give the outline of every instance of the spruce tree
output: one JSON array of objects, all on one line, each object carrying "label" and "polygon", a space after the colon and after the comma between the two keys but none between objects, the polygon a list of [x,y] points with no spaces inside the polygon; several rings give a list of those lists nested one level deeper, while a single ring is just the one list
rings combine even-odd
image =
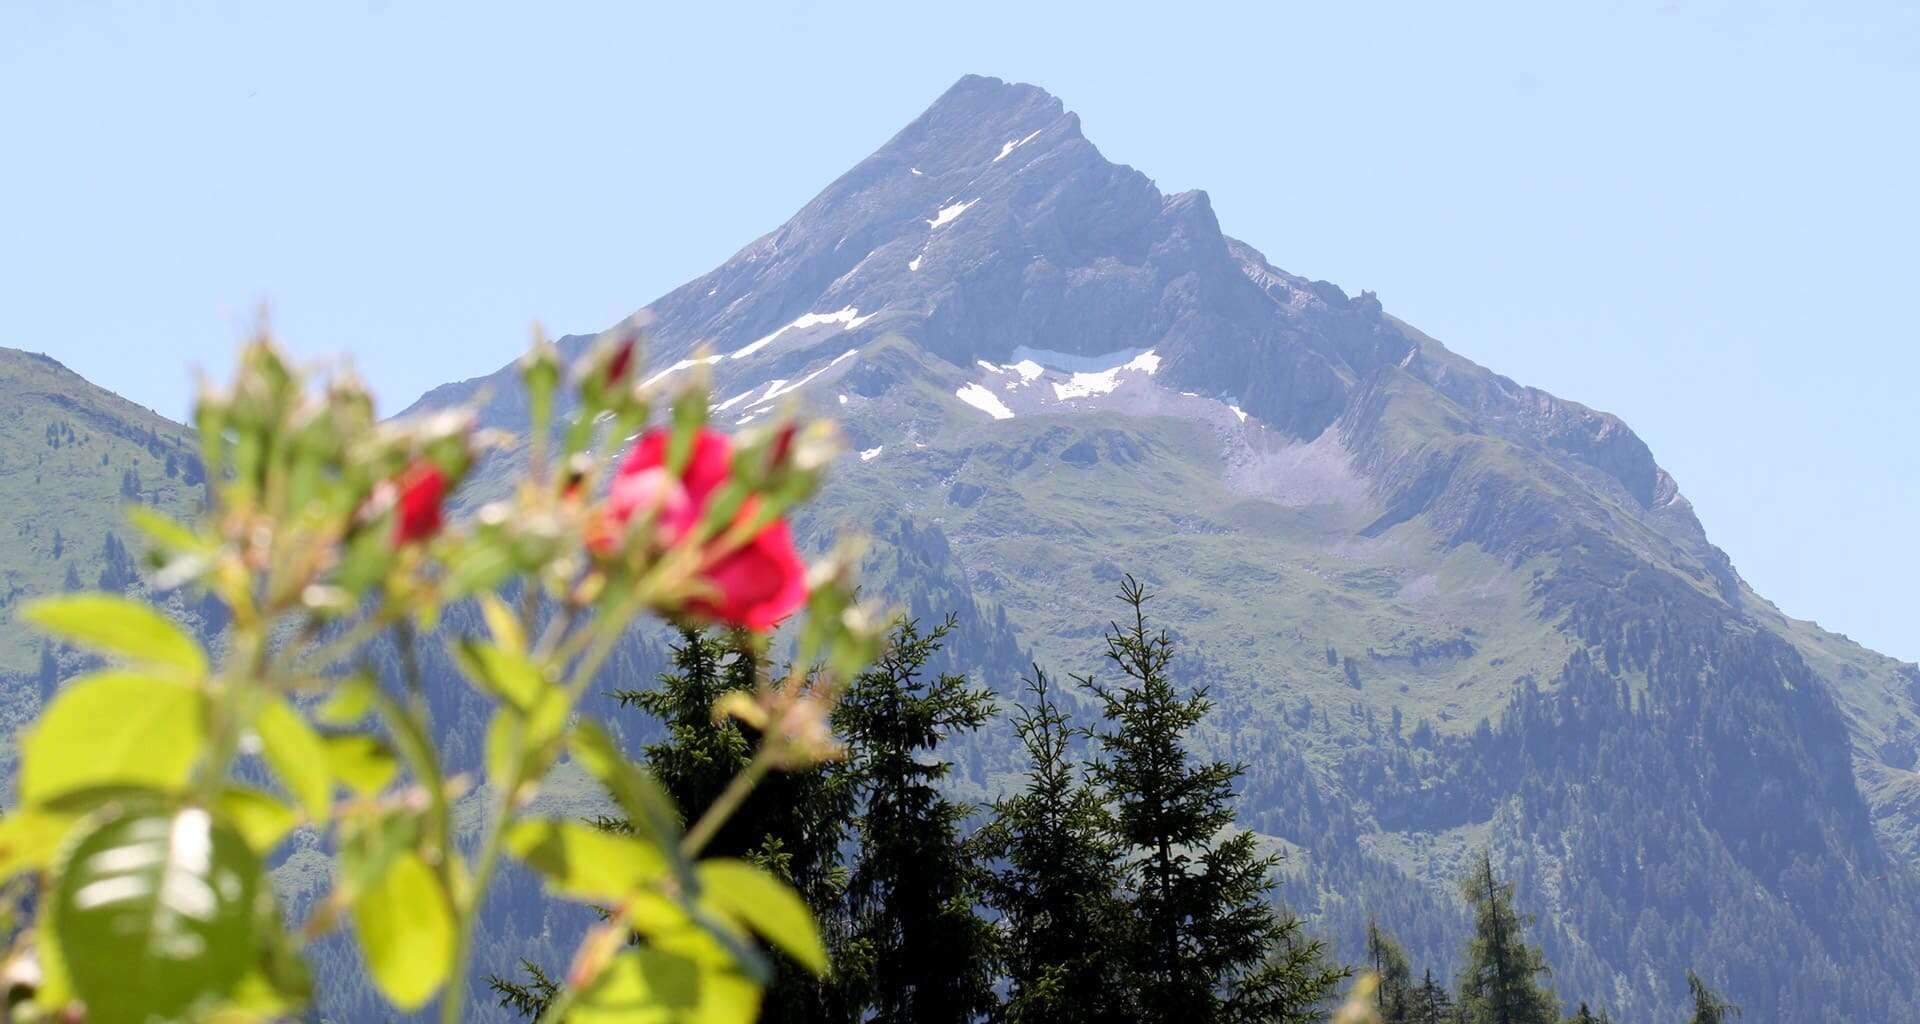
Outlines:
[{"label": "spruce tree", "polygon": [[1539,948],[1528,944],[1523,933],[1524,923],[1514,908],[1512,884],[1498,882],[1492,870],[1490,854],[1483,850],[1479,863],[1463,880],[1462,888],[1476,915],[1475,932],[1467,947],[1459,1004],[1462,1024],[1558,1024],[1559,1016],[1554,995],[1539,983],[1538,977],[1551,973]]},{"label": "spruce tree", "polygon": [[1424,972],[1423,983],[1412,991],[1408,1018],[1409,1024],[1452,1024],[1457,1020],[1452,998],[1444,985],[1435,980],[1431,968]]},{"label": "spruce tree", "polygon": [[1127,925],[1116,884],[1123,855],[1113,837],[1112,816],[1072,755],[1073,741],[1079,735],[1055,700],[1046,674],[1037,665],[1025,683],[1032,702],[1018,706],[1012,726],[1026,753],[1028,763],[1025,787],[994,803],[994,819],[983,835],[983,853],[1002,865],[989,884],[987,902],[1001,917],[1004,936],[1002,964],[1008,990],[998,1018],[1012,1024],[1096,1024],[1134,1020],[1126,1004],[1117,952],[1126,947]]},{"label": "spruce tree", "polygon": [[1414,991],[1409,964],[1404,951],[1393,937],[1380,928],[1376,919],[1368,918],[1366,951],[1367,967],[1380,978],[1376,993],[1376,1008],[1385,1024],[1406,1024],[1411,1018]]},{"label": "spruce tree", "polygon": [[1113,688],[1082,680],[1102,701],[1107,726],[1097,736],[1100,753],[1092,772],[1114,807],[1114,830],[1128,857],[1123,871],[1133,935],[1120,954],[1142,1021],[1199,1024],[1230,1021],[1288,1021],[1314,1014],[1343,974],[1325,966],[1321,944],[1301,936],[1298,921],[1278,912],[1267,900],[1278,855],[1261,853],[1251,832],[1233,830],[1234,784],[1246,770],[1241,764],[1193,759],[1185,747],[1186,734],[1214,707],[1202,689],[1183,697],[1169,674],[1174,645],[1167,633],[1147,626],[1145,589],[1129,575],[1120,595],[1131,615],[1127,625],[1112,624],[1106,638],[1107,656],[1125,680]]},{"label": "spruce tree", "polygon": [[[644,747],[644,760],[675,805],[691,820],[697,819],[751,760],[760,742],[758,735],[732,718],[715,719],[714,702],[730,691],[752,691],[768,669],[750,634],[682,630],[673,654],[673,667],[652,688],[615,691],[619,704],[649,713],[661,723],[665,734]],[[794,886],[818,917],[831,962],[849,958],[841,905],[846,882],[839,851],[851,828],[856,781],[842,764],[829,764],[798,772],[770,773],[707,845],[708,856],[741,857],[761,864]],[[836,1010],[838,975],[823,983],[795,963],[780,959],[773,982],[764,993],[763,1018],[795,1023],[846,1019]],[[602,821],[603,827],[625,829],[626,822]]]},{"label": "spruce tree", "polygon": [[1568,1024],[1599,1024],[1599,1019],[1591,1011],[1587,1003],[1583,1000],[1579,1005],[1574,1016],[1568,1019]]},{"label": "spruce tree", "polygon": [[1741,1016],[1741,1009],[1723,998],[1692,971],[1688,970],[1686,978],[1694,1008],[1689,1024],[1726,1024],[1729,1020]]},{"label": "spruce tree", "polygon": [[945,673],[927,679],[923,671],[955,626],[953,617],[925,633],[910,618],[897,625],[887,652],[849,687],[834,715],[835,730],[850,746],[850,767],[859,783],[858,848],[847,885],[849,937],[859,956],[849,957],[841,983],[854,1011],[848,1019],[884,1024],[966,1024],[993,1007],[994,927],[976,912],[985,882],[981,861],[960,831],[972,808],[948,799],[939,788],[952,766],[938,758],[942,744],[956,734],[980,729],[992,715],[995,702],[988,691],[971,687],[965,676]]},{"label": "spruce tree", "polygon": [[[726,692],[753,689],[766,671],[766,663],[749,635],[682,630],[672,653],[672,666],[651,688],[618,690],[612,694],[622,706],[642,711],[659,721],[660,737],[643,748],[643,761],[688,821],[696,820],[752,758],[760,738],[733,718],[715,719],[713,704]],[[839,909],[845,893],[839,850],[851,826],[854,781],[842,765],[825,765],[798,772],[770,773],[706,846],[710,856],[745,858],[761,864],[793,885],[818,917],[832,963],[849,957]],[[774,980],[764,992],[762,1019],[789,1022],[851,1022],[853,1016],[830,1009],[838,1004],[837,976],[824,982],[784,958],[777,958]],[[530,1020],[538,1017],[557,989],[538,964],[523,960],[521,981],[492,977],[488,983],[501,1005]],[[594,823],[609,831],[631,832],[631,822],[603,816]]]}]

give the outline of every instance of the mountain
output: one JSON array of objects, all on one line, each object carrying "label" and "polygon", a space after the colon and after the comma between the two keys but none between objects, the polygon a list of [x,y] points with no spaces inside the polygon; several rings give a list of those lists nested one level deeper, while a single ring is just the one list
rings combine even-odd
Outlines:
[{"label": "mountain", "polygon": [[[1353,954],[1369,912],[1408,936],[1417,960],[1449,969],[1464,928],[1452,882],[1470,850],[1488,844],[1536,918],[1563,996],[1607,1003],[1622,1020],[1671,1019],[1682,1005],[1687,965],[1720,982],[1755,1020],[1920,1020],[1920,883],[1920,671],[1780,612],[1744,582],[1645,443],[1618,418],[1497,375],[1387,313],[1378,297],[1290,274],[1222,230],[1205,192],[1163,195],[1145,174],[1105,159],[1058,99],[1035,87],[970,76],[776,229],[611,330],[647,323],[657,382],[710,373],[723,424],[749,425],[789,402],[840,416],[852,448],[809,525],[817,543],[842,528],[876,533],[875,585],[920,612],[960,607],[993,652],[973,667],[1006,693],[1029,651],[1055,670],[1093,670],[1119,574],[1140,575],[1187,652],[1183,670],[1222,701],[1205,743],[1251,763],[1244,816],[1289,853],[1287,896]],[[523,414],[509,369],[427,394],[421,410],[491,394],[485,418],[511,428]],[[970,776],[983,793],[1005,782],[1003,758],[987,749]]]},{"label": "mountain", "polygon": [[[14,729],[32,718],[44,693],[81,662],[77,654],[43,643],[38,634],[19,620],[19,610],[30,597],[82,587],[144,592],[138,565],[139,542],[126,520],[124,508],[141,503],[180,517],[191,513],[203,499],[203,468],[190,430],[88,382],[47,356],[0,348],[0,507],[7,508],[11,529],[0,548],[0,715],[5,763],[10,765]],[[175,613],[197,621],[198,611],[175,602]]]}]

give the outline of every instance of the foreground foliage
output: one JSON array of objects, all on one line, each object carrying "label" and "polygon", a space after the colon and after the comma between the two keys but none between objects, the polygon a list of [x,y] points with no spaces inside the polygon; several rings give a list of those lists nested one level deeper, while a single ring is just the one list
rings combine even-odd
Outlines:
[{"label": "foreground foliage", "polygon": [[[179,523],[142,509],[134,517],[154,556],[154,586],[205,591],[230,627],[212,651],[150,605],[111,594],[76,594],[35,603],[26,615],[51,636],[100,658],[103,668],[69,682],[22,739],[17,804],[0,823],[0,862],[32,920],[6,953],[12,1020],[266,1020],[299,1012],[310,996],[304,947],[335,929],[351,928],[374,982],[399,1011],[439,1000],[442,1020],[460,1019],[479,910],[502,859],[521,860],[557,895],[605,908],[559,980],[547,979],[548,1019],[752,1021],[773,968],[755,936],[813,972],[826,970],[824,945],[801,897],[767,867],[712,844],[764,776],[837,756],[826,724],[842,684],[878,651],[878,632],[853,602],[842,558],[807,576],[786,529],[786,512],[809,495],[833,449],[830,429],[787,422],[733,440],[705,428],[705,389],[688,386],[655,427],[631,337],[594,348],[563,391],[557,352],[541,342],[521,365],[531,417],[525,475],[462,526],[449,524],[447,502],[503,438],[476,431],[467,412],[382,424],[365,389],[343,374],[316,393],[268,342],[248,346],[231,389],[203,393],[195,413],[210,501],[197,522]],[[699,712],[734,716],[756,737],[699,815],[683,817],[669,792],[578,709],[622,635],[645,615],[764,631],[805,606],[792,674],[779,682],[760,675]],[[485,633],[444,635],[454,662],[494,710],[486,732],[484,781],[449,774],[426,710],[416,646],[456,601],[477,603]],[[265,866],[297,827],[324,830],[333,855],[332,892],[289,928]],[[525,810],[563,758],[598,779],[630,826],[619,834]],[[485,785],[486,825],[476,850],[455,842],[454,804],[475,785]]]}]

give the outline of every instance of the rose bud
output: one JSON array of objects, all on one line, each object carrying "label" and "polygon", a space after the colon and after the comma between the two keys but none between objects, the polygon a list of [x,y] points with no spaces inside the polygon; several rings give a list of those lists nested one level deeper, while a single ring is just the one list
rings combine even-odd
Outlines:
[{"label": "rose bud", "polygon": [[394,542],[396,546],[427,540],[439,532],[444,523],[443,506],[448,486],[446,475],[436,463],[427,459],[417,459],[405,470],[396,483]]}]

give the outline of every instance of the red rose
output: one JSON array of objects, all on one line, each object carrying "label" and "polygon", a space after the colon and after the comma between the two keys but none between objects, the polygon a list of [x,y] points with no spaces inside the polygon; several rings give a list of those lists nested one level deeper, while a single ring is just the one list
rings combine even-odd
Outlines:
[{"label": "red rose", "polygon": [[394,532],[395,546],[426,540],[437,534],[444,524],[443,505],[447,488],[447,478],[438,465],[427,459],[418,459],[407,468],[397,481],[396,514]]},{"label": "red rose", "polygon": [[[794,546],[785,520],[774,520],[744,544],[708,562],[701,575],[719,593],[713,598],[697,598],[688,604],[691,612],[755,630],[768,630],[805,603],[807,597],[806,568]],[[752,501],[742,511],[743,517],[752,513]]]},{"label": "red rose", "polygon": [[617,343],[605,370],[605,380],[607,385],[616,386],[622,382],[631,366],[636,347],[636,338],[629,336]]},{"label": "red rose", "polygon": [[[666,470],[666,455],[671,433],[660,428],[644,433],[620,467],[610,487],[605,512],[608,527],[600,536],[615,537],[641,510],[653,510],[666,543],[677,543],[700,521],[712,496],[728,480],[732,456],[731,441],[724,435],[704,428],[697,432],[686,461],[677,478]],[[755,630],[768,630],[803,604],[807,595],[805,570],[784,520],[774,520],[736,548],[714,548],[699,573],[715,594],[690,601],[688,611]],[[740,519],[752,518],[757,504],[751,499],[741,507]]]}]

